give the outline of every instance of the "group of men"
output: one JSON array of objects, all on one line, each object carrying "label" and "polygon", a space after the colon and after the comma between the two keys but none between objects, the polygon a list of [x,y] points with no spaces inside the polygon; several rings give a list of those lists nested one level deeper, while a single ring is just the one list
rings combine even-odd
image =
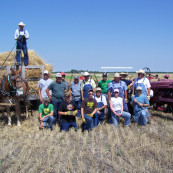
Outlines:
[{"label": "group of men", "polygon": [[[41,104],[39,107],[39,111],[41,124],[40,128],[48,127],[52,131],[52,126],[58,123],[61,130],[68,131],[70,127],[78,128],[76,122],[76,118],[80,118],[83,123],[83,130],[91,130],[99,124],[102,124],[104,119],[109,123],[118,126],[119,121],[119,117],[124,118],[124,126],[130,126],[131,116],[129,112],[128,107],[129,105],[133,107],[133,117],[134,121],[140,125],[144,125],[147,123],[149,116],[148,110],[150,97],[150,84],[149,80],[145,76],[145,72],[146,71],[142,70],[137,71],[138,77],[133,81],[126,80],[127,74],[125,73],[115,73],[113,80],[108,80],[108,73],[103,73],[102,78],[99,82],[97,87],[94,80],[90,76],[89,72],[83,72],[84,80],[80,81],[80,78],[77,76],[74,77],[74,81],[69,83],[65,79],[65,74],[64,72],[56,74],[56,81],[52,81],[49,77],[49,72],[44,70],[44,78],[38,82],[38,91]],[[132,96],[131,100],[128,100],[127,95],[127,90],[131,88],[132,86],[133,88]]]}]

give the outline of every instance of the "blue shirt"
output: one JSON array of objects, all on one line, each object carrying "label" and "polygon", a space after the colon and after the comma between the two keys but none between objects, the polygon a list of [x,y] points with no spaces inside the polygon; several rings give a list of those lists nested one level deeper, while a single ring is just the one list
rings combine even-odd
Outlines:
[{"label": "blue shirt", "polygon": [[[136,101],[143,104],[148,104],[149,106],[149,100],[148,102],[147,96],[146,96],[142,94],[140,96],[134,95],[132,98],[131,104],[134,100],[134,99],[138,100]],[[135,102],[133,109],[134,115],[135,117],[135,113],[136,115],[139,111],[143,110],[141,106],[140,106],[136,103]]]},{"label": "blue shirt", "polygon": [[122,89],[122,93],[118,93],[121,95],[123,95],[119,97],[123,97],[122,96],[124,97],[124,93],[127,89],[127,86],[125,82],[120,80],[119,82],[116,82],[113,80],[109,83],[107,91],[111,93],[111,96],[114,96],[114,89],[119,89],[119,91],[121,87]]},{"label": "blue shirt", "polygon": [[72,96],[75,101],[77,101],[81,99],[81,84],[79,81],[78,84],[76,84],[73,82],[71,82],[70,88],[72,92]]}]

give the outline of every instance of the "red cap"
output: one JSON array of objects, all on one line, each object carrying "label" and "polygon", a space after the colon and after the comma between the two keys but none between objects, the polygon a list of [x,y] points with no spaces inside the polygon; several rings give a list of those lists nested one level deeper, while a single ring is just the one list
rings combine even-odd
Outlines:
[{"label": "red cap", "polygon": [[85,79],[83,75],[82,77],[81,75],[80,80],[84,80]]},{"label": "red cap", "polygon": [[61,74],[62,76],[67,75],[63,72],[61,72]]}]

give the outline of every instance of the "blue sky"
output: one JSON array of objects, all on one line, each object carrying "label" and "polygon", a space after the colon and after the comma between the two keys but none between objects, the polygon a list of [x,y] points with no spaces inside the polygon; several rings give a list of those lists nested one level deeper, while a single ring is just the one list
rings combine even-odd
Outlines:
[{"label": "blue sky", "polygon": [[48,63],[52,63],[54,67],[54,71],[67,71],[73,69],[93,70],[104,71],[99,67],[106,66],[128,66],[133,67],[132,72],[141,68],[148,67],[153,71],[172,71],[173,61],[173,0],[60,0],[41,0],[19,1],[9,0],[7,1],[1,1],[0,19],[1,23],[0,32],[0,52],[10,51],[15,43],[14,38],[14,31],[18,28],[18,24],[21,20],[26,24],[26,28],[31,36],[28,42],[28,49],[32,49],[42,57]]}]

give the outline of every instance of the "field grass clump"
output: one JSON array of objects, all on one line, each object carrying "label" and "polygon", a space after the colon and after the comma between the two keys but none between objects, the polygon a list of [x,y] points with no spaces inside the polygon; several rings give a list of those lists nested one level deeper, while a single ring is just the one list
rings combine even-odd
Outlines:
[{"label": "field grass clump", "polygon": [[[35,112],[33,117],[28,120],[24,120],[20,128],[15,126],[15,118],[13,119],[14,126],[10,127],[7,126],[5,117],[1,117],[0,128],[0,172],[80,172],[136,172],[173,172],[173,119],[172,114],[168,114],[152,111],[152,115],[157,115],[157,121],[151,120],[151,124],[144,126],[139,126],[133,122],[129,128],[124,128],[122,122],[117,129],[112,125],[106,123],[96,128],[91,132],[88,133],[87,131],[83,133],[80,128],[76,133],[72,128],[69,132],[60,132],[59,126],[55,126],[52,132],[46,129],[39,130],[38,112]],[[165,124],[160,123],[161,119]],[[79,119],[79,125],[82,123]]]}]

